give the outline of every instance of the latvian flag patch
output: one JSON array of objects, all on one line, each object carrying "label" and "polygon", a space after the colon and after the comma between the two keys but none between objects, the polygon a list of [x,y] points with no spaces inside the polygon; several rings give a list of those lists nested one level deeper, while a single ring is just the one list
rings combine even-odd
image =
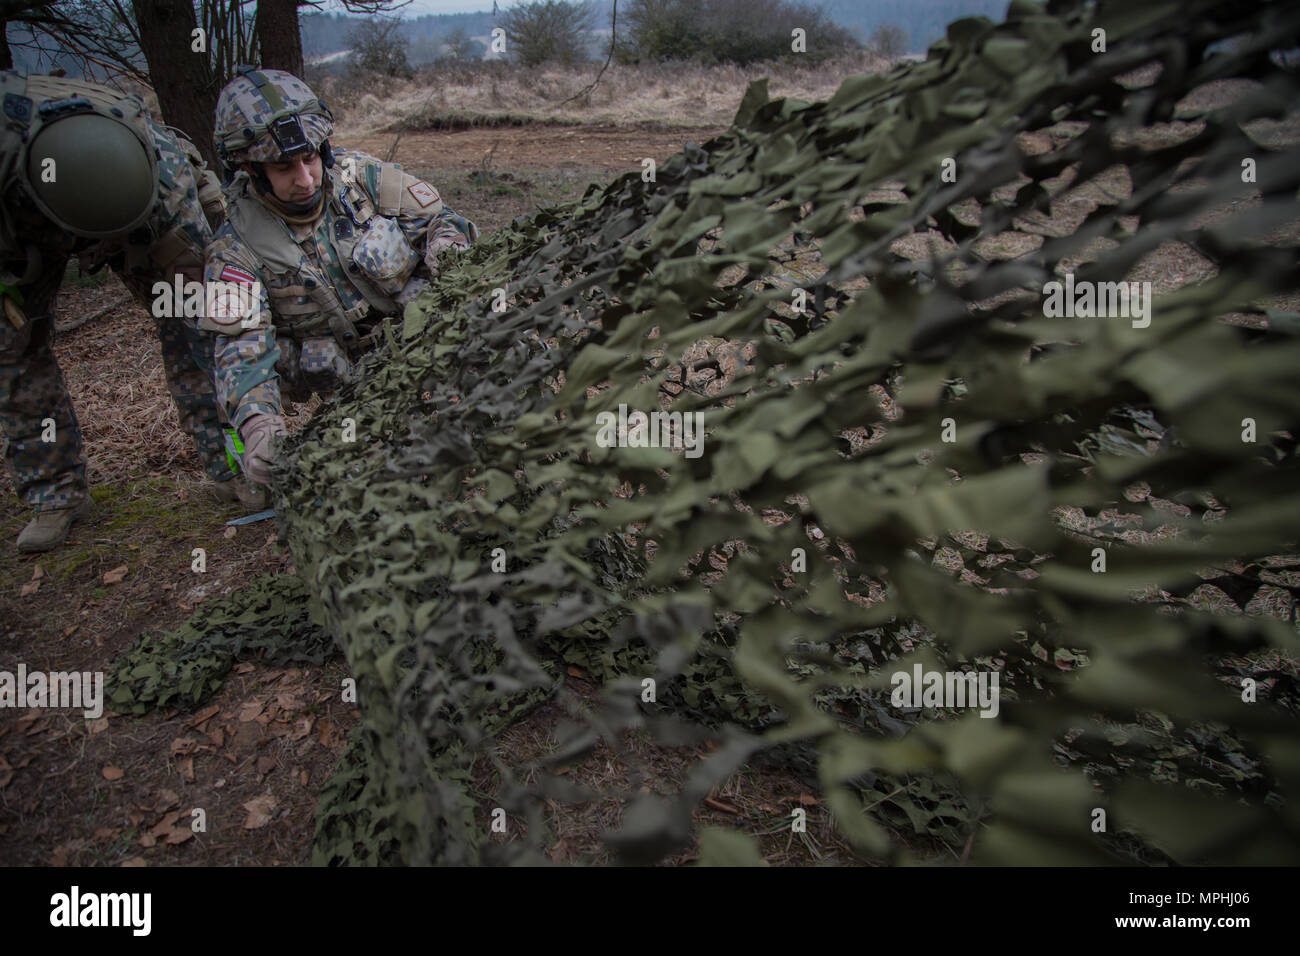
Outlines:
[{"label": "latvian flag patch", "polygon": [[227,265],[225,265],[220,275],[219,281],[226,281],[239,283],[250,286],[257,284],[254,276],[243,270]]}]

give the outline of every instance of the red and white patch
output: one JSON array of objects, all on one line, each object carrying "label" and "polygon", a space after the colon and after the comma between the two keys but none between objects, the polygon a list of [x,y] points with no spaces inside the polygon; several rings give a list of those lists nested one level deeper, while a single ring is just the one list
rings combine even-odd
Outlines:
[{"label": "red and white patch", "polygon": [[219,281],[224,281],[235,282],[250,286],[254,285],[258,282],[255,277],[247,272],[237,268],[227,265],[223,269],[219,277]]},{"label": "red and white patch", "polygon": [[408,190],[422,209],[438,201],[440,197],[436,189],[421,180],[409,186]]}]

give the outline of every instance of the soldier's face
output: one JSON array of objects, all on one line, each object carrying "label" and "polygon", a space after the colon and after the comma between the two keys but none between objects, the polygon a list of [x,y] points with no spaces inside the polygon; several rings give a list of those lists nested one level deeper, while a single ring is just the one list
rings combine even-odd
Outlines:
[{"label": "soldier's face", "polygon": [[280,163],[264,163],[263,168],[277,198],[285,202],[298,203],[310,200],[320,188],[322,177],[322,164],[319,153],[313,152],[295,157],[290,162]]}]

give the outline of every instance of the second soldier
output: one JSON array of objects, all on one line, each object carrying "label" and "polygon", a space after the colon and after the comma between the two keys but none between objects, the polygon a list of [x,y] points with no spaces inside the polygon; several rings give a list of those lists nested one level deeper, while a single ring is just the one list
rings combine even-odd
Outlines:
[{"label": "second soldier", "polygon": [[479,235],[476,226],[445,207],[435,187],[367,154],[331,147],[332,113],[301,80],[283,71],[243,68],[219,95],[214,139],[231,180],[226,189],[229,219],[208,250],[205,280],[238,292],[234,308],[213,308],[202,324],[215,334],[215,373],[218,398],[242,438],[244,471],[254,483],[268,484],[276,437],[285,434],[282,399],[306,400],[314,392],[329,394],[339,386],[386,317],[397,315],[427,284],[447,248],[466,249]]}]

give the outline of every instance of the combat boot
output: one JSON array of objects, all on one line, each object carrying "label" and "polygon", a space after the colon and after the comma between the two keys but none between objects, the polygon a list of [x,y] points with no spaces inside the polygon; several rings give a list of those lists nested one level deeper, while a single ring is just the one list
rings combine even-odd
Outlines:
[{"label": "combat boot", "polygon": [[237,502],[249,512],[268,509],[268,498],[266,488],[249,483],[242,475],[227,480],[214,482],[210,486],[217,497],[224,502],[231,503]]},{"label": "combat boot", "polygon": [[84,501],[74,507],[65,509],[41,511],[30,521],[21,533],[17,541],[18,551],[27,553],[47,552],[63,544],[68,538],[72,525],[89,514],[91,505],[89,501]]}]

